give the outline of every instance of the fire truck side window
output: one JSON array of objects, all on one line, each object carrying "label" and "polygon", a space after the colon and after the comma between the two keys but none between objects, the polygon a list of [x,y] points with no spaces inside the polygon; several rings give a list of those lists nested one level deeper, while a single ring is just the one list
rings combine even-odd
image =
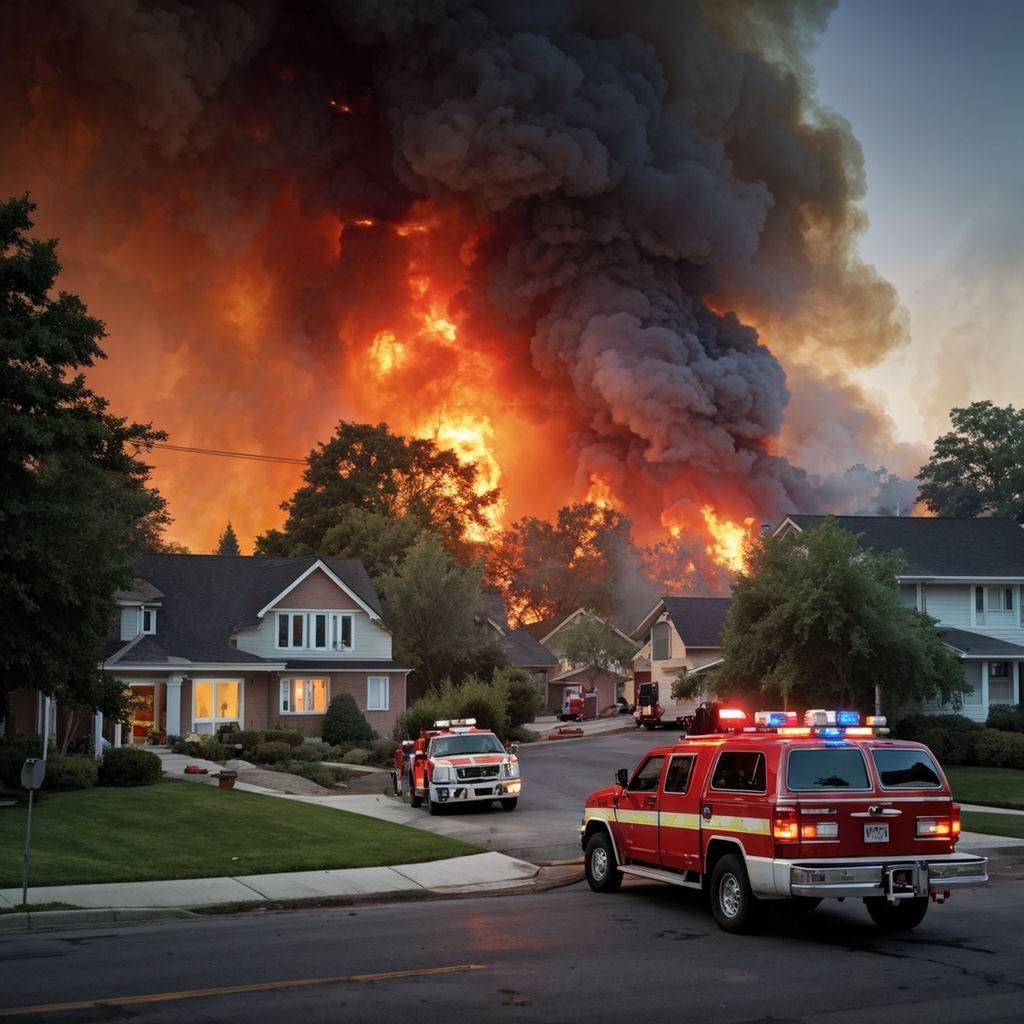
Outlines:
[{"label": "fire truck side window", "polygon": [[664,757],[658,756],[648,759],[634,775],[627,788],[630,792],[653,792],[657,790],[662,768]]},{"label": "fire truck side window", "polygon": [[684,794],[687,790],[689,779],[695,759],[694,755],[676,756],[671,758],[665,781],[664,790],[667,793]]},{"label": "fire truck side window", "polygon": [[765,776],[765,759],[762,753],[743,751],[725,751],[720,754],[712,779],[711,788],[719,790],[766,792]]}]

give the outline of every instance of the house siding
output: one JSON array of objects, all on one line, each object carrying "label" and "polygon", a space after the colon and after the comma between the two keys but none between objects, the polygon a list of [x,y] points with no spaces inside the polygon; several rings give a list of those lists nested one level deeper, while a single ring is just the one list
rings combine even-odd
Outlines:
[{"label": "house siding", "polygon": [[[237,648],[270,661],[323,660],[390,660],[392,656],[392,635],[363,611],[357,609],[353,613],[353,649],[349,651],[337,651],[286,649],[282,650],[276,646],[276,629],[277,623],[275,611],[268,611],[258,628],[242,630],[236,634]],[[290,603],[290,594],[287,605],[282,604],[279,610],[318,610],[351,610],[337,605],[317,605],[312,607]]]},{"label": "house siding", "polygon": [[971,588],[967,585],[952,585],[930,584],[925,587],[925,611],[942,625],[968,630],[972,629],[970,604],[971,598]]},{"label": "house siding", "polygon": [[339,587],[321,570],[317,569],[284,597],[280,603],[273,605],[274,609],[307,608],[328,608],[336,610],[350,610],[359,608],[358,603]]},{"label": "house siding", "polygon": [[120,614],[120,639],[123,641],[128,641],[134,638],[138,633],[139,610],[137,606],[121,607]]}]

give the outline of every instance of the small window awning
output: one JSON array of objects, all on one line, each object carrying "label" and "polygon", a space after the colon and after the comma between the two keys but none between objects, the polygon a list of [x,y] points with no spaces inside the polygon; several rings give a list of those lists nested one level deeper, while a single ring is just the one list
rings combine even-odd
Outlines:
[{"label": "small window awning", "polygon": [[955,652],[965,658],[1024,659],[1024,646],[974,632],[952,628],[941,627],[935,630],[943,642]]}]

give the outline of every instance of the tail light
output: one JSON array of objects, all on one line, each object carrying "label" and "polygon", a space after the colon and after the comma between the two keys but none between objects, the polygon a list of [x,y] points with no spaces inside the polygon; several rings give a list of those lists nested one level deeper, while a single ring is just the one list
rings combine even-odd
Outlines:
[{"label": "tail light", "polygon": [[958,839],[961,833],[961,809],[959,804],[953,803],[951,809],[951,834],[954,840]]},{"label": "tail light", "polygon": [[796,809],[788,807],[778,807],[774,809],[772,833],[775,840],[779,842],[798,842],[800,837]]},{"label": "tail light", "polygon": [[813,822],[800,825],[800,838],[805,840],[834,839],[838,837],[838,823],[834,822]]},{"label": "tail light", "polygon": [[951,818],[943,817],[930,817],[926,818],[918,818],[916,833],[918,838],[939,838],[948,837],[953,834],[953,823]]}]

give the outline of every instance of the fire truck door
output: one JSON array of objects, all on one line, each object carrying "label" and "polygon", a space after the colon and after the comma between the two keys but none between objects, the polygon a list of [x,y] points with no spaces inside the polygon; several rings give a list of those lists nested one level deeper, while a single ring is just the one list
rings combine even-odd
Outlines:
[{"label": "fire truck door", "polygon": [[676,870],[700,871],[700,788],[694,781],[696,754],[681,754],[670,756],[660,800],[659,817],[660,861],[664,867]]},{"label": "fire truck door", "polygon": [[658,824],[659,784],[665,759],[662,755],[648,758],[638,767],[620,797],[616,810],[617,831],[624,849],[624,855],[628,860],[642,861],[654,865],[658,864]]}]

